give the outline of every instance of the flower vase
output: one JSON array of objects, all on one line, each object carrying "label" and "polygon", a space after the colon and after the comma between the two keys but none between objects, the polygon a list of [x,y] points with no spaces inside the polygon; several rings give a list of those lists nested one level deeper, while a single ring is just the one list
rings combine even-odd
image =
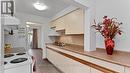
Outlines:
[{"label": "flower vase", "polygon": [[110,39],[111,38],[107,38],[106,37],[105,42],[106,51],[108,55],[112,55],[113,53],[113,51],[115,44],[114,40]]}]

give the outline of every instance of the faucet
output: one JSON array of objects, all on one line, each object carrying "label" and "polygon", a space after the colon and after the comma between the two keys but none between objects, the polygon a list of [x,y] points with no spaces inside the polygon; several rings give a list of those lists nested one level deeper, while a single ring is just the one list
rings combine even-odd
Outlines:
[{"label": "faucet", "polygon": [[63,48],[65,45],[65,43],[62,42],[61,45]]},{"label": "faucet", "polygon": [[57,46],[58,46],[62,48],[64,48],[66,44],[63,42],[55,42]]}]

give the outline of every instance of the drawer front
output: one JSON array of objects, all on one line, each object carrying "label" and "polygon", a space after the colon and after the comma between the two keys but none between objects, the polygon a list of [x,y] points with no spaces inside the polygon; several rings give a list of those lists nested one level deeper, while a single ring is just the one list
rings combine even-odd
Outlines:
[{"label": "drawer front", "polygon": [[92,68],[91,69],[91,73],[105,73],[103,72],[102,72],[96,69]]},{"label": "drawer front", "polygon": [[[105,61],[94,58],[87,56],[76,53],[62,49],[54,48],[54,49],[59,51],[70,55],[78,58],[89,62],[102,67],[115,71],[120,73],[124,73],[124,66],[122,66],[112,63]],[[103,73],[101,71],[94,68],[92,68],[92,73],[96,72],[99,73]],[[52,48],[54,47],[49,47]],[[66,63],[66,65],[67,65],[67,64]]]},{"label": "drawer front", "polygon": [[65,51],[63,52],[73,56],[81,59],[86,61],[90,61],[90,57],[82,55],[75,53],[67,51]]},{"label": "drawer front", "polygon": [[125,73],[130,73],[130,68],[126,67],[125,68]]},{"label": "drawer front", "polygon": [[48,49],[47,50],[48,54],[47,52],[48,56],[47,54],[49,61],[50,61],[58,68],[65,73],[90,73],[90,67],[82,64],[76,61],[62,55],[58,53]]},{"label": "drawer front", "polygon": [[92,58],[90,58],[90,62],[91,62],[98,65],[112,70],[120,73],[124,73],[124,66],[122,66],[115,64],[104,61],[98,59]]},{"label": "drawer front", "polygon": [[87,61],[90,61],[90,57],[82,55],[69,51],[62,49],[57,48],[49,46],[49,47],[62,52],[65,53],[67,53],[68,54],[76,57]]}]

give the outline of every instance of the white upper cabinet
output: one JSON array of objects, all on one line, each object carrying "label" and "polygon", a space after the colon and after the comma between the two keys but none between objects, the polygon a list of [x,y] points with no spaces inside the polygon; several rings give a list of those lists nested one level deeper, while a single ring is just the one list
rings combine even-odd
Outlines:
[{"label": "white upper cabinet", "polygon": [[84,10],[82,9],[77,9],[73,11],[55,20],[51,22],[51,27],[55,29],[57,31],[61,30],[65,30],[65,34],[84,34]]},{"label": "white upper cabinet", "polygon": [[65,21],[66,25],[65,24],[66,29],[65,34],[83,34],[84,32],[84,13],[83,9],[78,9],[70,13],[65,16],[66,22]]},{"label": "white upper cabinet", "polygon": [[64,17],[61,17],[53,21],[52,22],[52,26],[50,27],[55,27],[53,28],[57,31],[61,30],[65,30],[65,22]]}]

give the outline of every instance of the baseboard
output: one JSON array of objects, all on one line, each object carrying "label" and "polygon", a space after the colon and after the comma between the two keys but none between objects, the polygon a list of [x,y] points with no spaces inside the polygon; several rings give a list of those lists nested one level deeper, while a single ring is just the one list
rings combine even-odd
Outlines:
[{"label": "baseboard", "polygon": [[42,48],[31,48],[34,49],[38,49],[42,50]]},{"label": "baseboard", "polygon": [[41,50],[43,49],[41,48],[36,48]]},{"label": "baseboard", "polygon": [[45,60],[49,62],[47,58],[42,59]]},{"label": "baseboard", "polygon": [[61,73],[65,73],[63,72],[52,63],[46,58],[42,60],[45,60],[52,64],[55,69]]}]

